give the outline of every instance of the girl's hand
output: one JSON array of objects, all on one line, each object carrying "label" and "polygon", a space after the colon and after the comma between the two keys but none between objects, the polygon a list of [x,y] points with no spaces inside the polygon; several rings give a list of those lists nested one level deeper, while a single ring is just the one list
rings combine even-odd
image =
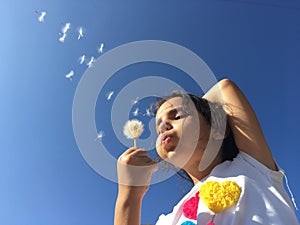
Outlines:
[{"label": "girl's hand", "polygon": [[142,198],[148,189],[150,184],[151,176],[158,168],[157,162],[153,161],[148,155],[147,151],[143,149],[140,149],[133,147],[127,150],[119,157],[118,162],[118,173],[119,193],[128,197],[134,197]]}]

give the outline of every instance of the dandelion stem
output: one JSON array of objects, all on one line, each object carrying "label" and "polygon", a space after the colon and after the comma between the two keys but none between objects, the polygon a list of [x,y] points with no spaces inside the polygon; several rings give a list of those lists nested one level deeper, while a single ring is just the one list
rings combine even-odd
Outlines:
[{"label": "dandelion stem", "polygon": [[137,141],[135,137],[134,139],[134,146],[136,149],[137,145]]}]

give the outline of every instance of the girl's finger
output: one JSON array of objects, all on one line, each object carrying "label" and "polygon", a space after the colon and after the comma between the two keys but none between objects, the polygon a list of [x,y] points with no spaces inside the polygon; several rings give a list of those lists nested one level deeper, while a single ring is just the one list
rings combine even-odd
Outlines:
[{"label": "girl's finger", "polygon": [[128,152],[128,156],[148,156],[148,152],[144,149],[137,149],[133,151],[132,150],[129,154]]}]

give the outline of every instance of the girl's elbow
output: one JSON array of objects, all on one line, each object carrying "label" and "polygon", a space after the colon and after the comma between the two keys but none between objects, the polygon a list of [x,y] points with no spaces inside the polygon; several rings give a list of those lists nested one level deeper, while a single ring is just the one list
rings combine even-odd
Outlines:
[{"label": "girl's elbow", "polygon": [[230,92],[234,91],[235,92],[239,90],[238,86],[231,80],[227,78],[225,78],[221,80],[218,83],[219,87],[222,92],[230,91]]}]

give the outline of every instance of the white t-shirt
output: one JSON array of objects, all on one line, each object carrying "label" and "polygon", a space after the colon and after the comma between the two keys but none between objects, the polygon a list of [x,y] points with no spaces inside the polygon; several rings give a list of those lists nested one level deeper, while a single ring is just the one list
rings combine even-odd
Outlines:
[{"label": "white t-shirt", "polygon": [[[213,219],[213,224],[218,225],[299,225],[295,214],[293,205],[288,195],[283,186],[283,179],[284,173],[282,170],[276,171],[272,171],[256,160],[244,152],[240,152],[233,161],[226,161],[215,167],[207,178],[197,183],[185,197],[173,208],[173,212],[167,215],[161,215],[155,225],[205,225]],[[215,181],[220,182],[227,181],[233,181],[239,186],[241,191],[240,196],[237,202],[220,213],[213,213],[204,203],[200,198],[195,210],[195,218],[187,218],[183,212],[186,202],[189,201],[197,195],[202,184],[208,181]]]}]

